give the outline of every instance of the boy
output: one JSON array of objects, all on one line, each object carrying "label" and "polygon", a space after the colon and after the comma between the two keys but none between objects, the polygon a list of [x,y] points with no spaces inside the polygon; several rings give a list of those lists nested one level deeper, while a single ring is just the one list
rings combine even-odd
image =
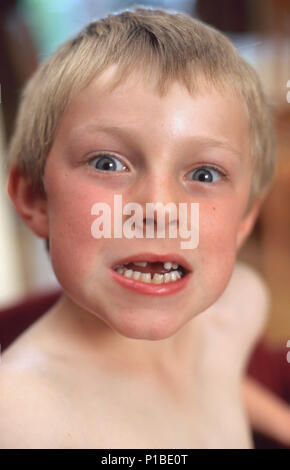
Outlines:
[{"label": "boy", "polygon": [[[242,404],[240,383],[244,365],[250,350],[263,325],[267,308],[262,284],[254,273],[235,263],[237,252],[250,233],[273,174],[274,162],[270,113],[255,72],[240,58],[232,45],[221,33],[186,15],[137,7],[92,23],[80,34],[60,47],[40,68],[25,88],[10,149],[8,192],[19,215],[36,235],[48,240],[52,267],[63,289],[61,300],[9,347],[2,357],[0,410],[2,417],[0,447],[43,448],[247,448],[252,446],[249,427]],[[123,205],[135,201],[143,210],[141,218],[135,220],[134,229],[143,235],[148,226],[158,227],[158,218],[145,215],[146,203],[170,203],[166,231],[174,218],[178,229],[183,221],[172,207],[184,203],[188,214],[192,203],[199,203],[199,244],[194,250],[181,249],[179,238],[139,237],[93,237],[92,223],[97,219],[93,204],[101,202],[113,210],[115,195],[122,196]],[[250,281],[241,297],[249,299],[246,316],[233,304],[227,309],[227,294],[237,292],[236,281],[244,276]],[[122,212],[123,227],[129,222],[129,212]],[[103,219],[102,231],[109,220]]]}]

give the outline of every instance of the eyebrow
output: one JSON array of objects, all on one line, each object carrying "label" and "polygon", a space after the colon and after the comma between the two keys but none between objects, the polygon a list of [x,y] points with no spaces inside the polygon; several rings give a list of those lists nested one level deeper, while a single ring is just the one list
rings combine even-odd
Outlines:
[{"label": "eyebrow", "polygon": [[[86,132],[90,134],[98,132],[115,135],[116,136],[125,138],[132,141],[132,136],[137,136],[137,132],[135,128],[131,127],[119,126],[114,124],[106,123],[99,122],[98,124],[89,124],[80,128],[79,128],[77,132]],[[220,148],[225,150],[231,153],[235,156],[240,159],[242,158],[242,153],[231,145],[227,140],[222,140],[211,137],[204,135],[191,135],[184,137],[184,140],[187,141],[193,142],[197,145],[203,148]]]}]

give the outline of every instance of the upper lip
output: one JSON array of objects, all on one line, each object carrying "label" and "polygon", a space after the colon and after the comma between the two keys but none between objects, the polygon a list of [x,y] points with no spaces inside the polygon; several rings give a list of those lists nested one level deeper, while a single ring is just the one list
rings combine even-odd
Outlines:
[{"label": "upper lip", "polygon": [[137,261],[138,262],[142,261],[155,262],[160,262],[165,263],[163,262],[169,261],[177,263],[185,268],[189,272],[193,271],[189,262],[182,255],[174,253],[159,254],[144,252],[146,253],[141,253],[129,256],[125,258],[120,259],[111,266],[112,268],[116,266],[126,264]]}]

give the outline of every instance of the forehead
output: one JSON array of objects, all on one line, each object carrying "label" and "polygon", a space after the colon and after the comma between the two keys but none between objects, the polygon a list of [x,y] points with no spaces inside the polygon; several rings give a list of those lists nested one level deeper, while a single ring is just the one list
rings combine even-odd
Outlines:
[{"label": "forehead", "polygon": [[184,85],[174,81],[170,86],[167,93],[161,96],[157,91],[154,80],[150,83],[144,81],[141,73],[137,71],[131,74],[113,89],[109,91],[108,86],[115,74],[116,67],[111,65],[101,76],[91,81],[89,85],[73,97],[60,121],[58,128],[57,137],[71,140],[88,137],[98,132],[118,134],[118,129],[125,129],[138,137],[153,141],[172,143],[180,139],[195,136],[199,136],[221,142],[226,142],[235,149],[242,154],[249,154],[249,126],[247,110],[245,103],[232,88],[225,88],[223,92],[208,83],[201,77],[194,93],[190,94]]}]

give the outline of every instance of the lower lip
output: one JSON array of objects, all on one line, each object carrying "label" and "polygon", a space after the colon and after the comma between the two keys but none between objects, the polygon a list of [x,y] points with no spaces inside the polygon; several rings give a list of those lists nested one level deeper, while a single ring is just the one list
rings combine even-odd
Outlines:
[{"label": "lower lip", "polygon": [[144,295],[148,295],[163,296],[173,294],[180,291],[185,288],[191,278],[192,274],[191,272],[187,273],[184,277],[176,281],[171,282],[164,284],[155,284],[147,283],[128,278],[111,269],[111,274],[113,279],[122,286],[128,289]]}]

